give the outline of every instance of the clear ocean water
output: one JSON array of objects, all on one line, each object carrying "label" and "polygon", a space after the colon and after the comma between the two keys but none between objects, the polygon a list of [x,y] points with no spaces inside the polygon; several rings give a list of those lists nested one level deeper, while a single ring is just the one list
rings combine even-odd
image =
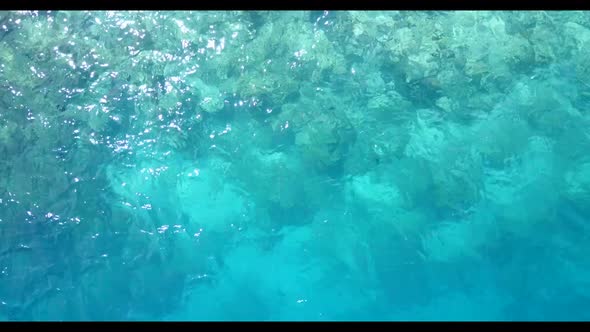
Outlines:
[{"label": "clear ocean water", "polygon": [[289,11],[248,12],[14,11],[0,13],[0,320],[330,320],[589,320],[590,310],[590,12]]}]

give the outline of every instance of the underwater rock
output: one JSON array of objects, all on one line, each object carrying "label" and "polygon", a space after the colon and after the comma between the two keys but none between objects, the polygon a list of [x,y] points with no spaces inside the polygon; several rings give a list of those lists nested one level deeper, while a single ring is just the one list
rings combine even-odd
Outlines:
[{"label": "underwater rock", "polygon": [[223,96],[217,87],[205,84],[200,78],[193,74],[185,78],[186,84],[190,86],[194,91],[192,92],[199,96],[198,106],[204,111],[208,113],[213,113],[217,112],[223,108],[224,106]]},{"label": "underwater rock", "polygon": [[327,171],[341,167],[343,161],[350,146],[356,139],[356,133],[343,110],[336,106],[328,105],[324,106],[315,104],[302,104],[289,109],[285,110],[282,116],[292,121],[293,130],[296,132],[295,140],[295,144],[304,159],[314,168],[320,171]]},{"label": "underwater rock", "polygon": [[590,214],[590,163],[586,162],[575,166],[570,170],[565,173],[565,191],[564,193],[567,199],[578,209]]}]

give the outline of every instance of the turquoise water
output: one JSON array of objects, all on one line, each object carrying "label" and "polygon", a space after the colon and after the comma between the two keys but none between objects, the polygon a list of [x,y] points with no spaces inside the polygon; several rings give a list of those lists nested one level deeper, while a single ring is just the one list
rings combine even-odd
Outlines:
[{"label": "turquoise water", "polygon": [[586,12],[358,12],[350,11],[238,12],[0,12],[0,320],[590,320],[590,14]]}]

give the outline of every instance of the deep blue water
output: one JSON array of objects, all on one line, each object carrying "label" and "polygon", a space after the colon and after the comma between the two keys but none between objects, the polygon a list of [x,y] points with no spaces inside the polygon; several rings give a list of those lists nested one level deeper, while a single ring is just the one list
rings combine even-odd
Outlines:
[{"label": "deep blue water", "polygon": [[586,12],[345,12],[171,12],[51,12],[0,12],[0,320],[589,320],[590,308],[590,14]]}]

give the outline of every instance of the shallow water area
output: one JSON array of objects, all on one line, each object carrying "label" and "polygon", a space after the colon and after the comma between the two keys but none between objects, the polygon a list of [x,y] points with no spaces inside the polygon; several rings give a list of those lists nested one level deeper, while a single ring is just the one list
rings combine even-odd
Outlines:
[{"label": "shallow water area", "polygon": [[0,321],[61,320],[220,320],[336,320],[590,320],[590,114],[590,15],[586,12],[546,12],[278,11],[274,12],[150,11],[13,11],[0,14]]}]

